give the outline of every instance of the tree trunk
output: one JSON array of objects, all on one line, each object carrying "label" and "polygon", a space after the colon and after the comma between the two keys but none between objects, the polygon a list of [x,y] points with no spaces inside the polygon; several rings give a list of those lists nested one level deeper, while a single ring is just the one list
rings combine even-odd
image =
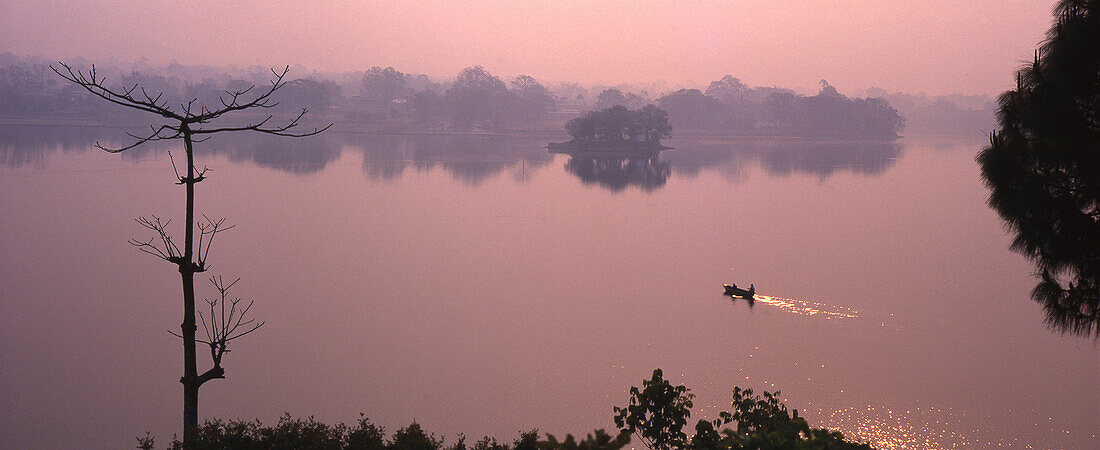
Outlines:
[{"label": "tree trunk", "polygon": [[184,302],[184,318],[181,328],[184,350],[184,374],[180,381],[184,387],[184,422],[183,426],[184,448],[192,448],[197,435],[198,421],[198,390],[200,385],[197,372],[196,349],[196,326],[194,275],[197,263],[194,259],[193,249],[194,219],[194,187],[195,181],[193,148],[190,130],[182,124],[187,163],[187,174],[183,182],[186,188],[185,243],[183,259],[179,266],[182,282]]},{"label": "tree trunk", "polygon": [[184,375],[181,381],[184,387],[184,440],[185,448],[191,448],[198,426],[198,390],[195,335],[196,331],[194,287],[194,273],[189,269],[181,268],[181,276],[183,283],[185,311],[183,324],[181,326],[184,338]]}]

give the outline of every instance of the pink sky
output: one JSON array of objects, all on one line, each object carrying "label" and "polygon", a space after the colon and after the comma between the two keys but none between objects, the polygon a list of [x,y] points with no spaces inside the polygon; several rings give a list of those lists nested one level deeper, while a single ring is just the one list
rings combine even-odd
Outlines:
[{"label": "pink sky", "polygon": [[820,79],[826,79],[843,92],[855,92],[873,86],[904,92],[995,94],[1012,87],[1014,70],[1029,57],[1051,23],[1052,0],[959,1],[934,0],[898,2],[875,0],[789,1],[480,1],[476,2],[242,1],[133,2],[116,0],[5,0],[0,6],[0,52],[65,59],[81,56],[94,60],[147,58],[150,63],[269,65],[300,64],[319,70],[349,71],[391,65],[403,71],[448,78],[466,66],[480,64],[501,77],[528,73],[543,81],[574,80],[589,83],[656,82],[702,86],[728,73],[752,85],[778,85],[812,92]]}]

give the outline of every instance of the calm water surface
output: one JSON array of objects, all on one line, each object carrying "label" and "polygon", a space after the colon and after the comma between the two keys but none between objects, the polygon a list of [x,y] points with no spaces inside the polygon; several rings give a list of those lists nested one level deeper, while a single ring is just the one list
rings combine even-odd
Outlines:
[{"label": "calm water surface", "polygon": [[[361,411],[391,432],[415,420],[436,434],[514,438],[520,430],[581,434],[612,425],[612,409],[657,366],[696,393],[697,417],[711,418],[726,407],[733,386],[777,390],[812,422],[888,448],[1092,448],[1099,444],[1100,350],[1090,339],[1059,336],[1044,327],[1040,308],[1029,300],[1032,267],[1007,249],[1010,239],[990,209],[973,158],[982,140],[910,137],[895,144],[821,144],[674,139],[658,159],[600,159],[546,153],[542,146],[561,137],[383,136],[331,133],[311,140],[236,137],[200,143],[199,165],[213,169],[198,187],[198,210],[238,225],[215,243],[210,274],[243,277],[236,294],[257,301],[252,311],[268,325],[234,345],[225,360],[228,379],[206,384],[200,394],[203,417],[259,419],[271,424],[285,412],[330,422],[355,421]],[[132,218],[152,214],[182,222],[183,191],[175,185],[167,145],[115,156],[89,149],[96,139],[112,142],[120,130],[0,127],[0,288],[0,441],[15,448],[129,448],[148,429],[164,444],[180,426],[179,341],[166,332],[180,323],[179,280],[174,268],[125,244],[129,237],[146,237]],[[758,288],[755,305],[722,296],[721,283],[732,281]]]}]

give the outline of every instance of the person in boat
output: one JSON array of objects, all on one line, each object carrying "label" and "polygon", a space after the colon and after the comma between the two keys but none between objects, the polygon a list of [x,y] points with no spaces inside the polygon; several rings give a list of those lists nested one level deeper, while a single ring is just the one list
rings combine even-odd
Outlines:
[{"label": "person in boat", "polygon": [[750,283],[749,293],[750,292],[755,292],[755,289],[752,283]]}]

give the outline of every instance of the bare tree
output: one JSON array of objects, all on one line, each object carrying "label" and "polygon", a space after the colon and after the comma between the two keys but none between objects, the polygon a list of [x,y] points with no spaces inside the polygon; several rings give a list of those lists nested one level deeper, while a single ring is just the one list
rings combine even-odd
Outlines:
[{"label": "bare tree", "polygon": [[[222,357],[228,352],[228,342],[249,334],[263,326],[264,322],[258,322],[254,319],[246,318],[253,304],[253,300],[239,308],[243,301],[239,297],[228,298],[228,292],[241,278],[226,284],[221,276],[214,276],[209,279],[219,293],[219,298],[206,300],[210,310],[205,314],[201,309],[198,313],[206,335],[206,339],[195,339],[200,343],[206,344],[209,348],[213,367],[199,377],[208,379],[219,378],[224,378],[224,370],[221,366]],[[182,338],[180,334],[169,331],[173,335]]]},{"label": "bare tree", "polygon": [[[163,93],[151,92],[136,84],[119,88],[108,87],[105,78],[98,75],[94,65],[87,71],[75,70],[69,65],[59,63],[61,69],[50,66],[59,76],[112,103],[158,116],[161,125],[151,125],[149,131],[141,134],[125,133],[133,140],[129,145],[111,149],[96,142],[95,147],[111,153],[123,152],[149,142],[178,139],[183,141],[186,158],[186,168],[183,175],[176,171],[177,184],[184,186],[186,191],[184,242],[181,248],[166,229],[170,222],[157,217],[136,219],[141,225],[153,231],[155,236],[148,241],[130,240],[138,249],[177,266],[182,280],[184,314],[180,335],[184,349],[184,373],[180,380],[184,388],[184,447],[189,449],[195,441],[198,424],[198,393],[200,386],[211,379],[224,378],[224,371],[220,363],[229,341],[249,333],[263,324],[243,319],[252,303],[242,309],[238,307],[239,300],[230,300],[229,313],[224,312],[227,291],[235,283],[224,284],[219,277],[211,280],[222,296],[210,302],[210,315],[202,320],[207,332],[207,340],[196,339],[197,332],[194,275],[207,270],[207,258],[215,235],[230,228],[224,224],[224,219],[210,219],[204,215],[200,223],[195,218],[195,185],[205,179],[208,168],[199,169],[195,166],[193,147],[218,132],[248,131],[281,136],[300,137],[316,135],[328,129],[332,125],[299,132],[298,127],[307,110],[303,109],[291,120],[280,125],[272,124],[273,115],[268,114],[236,126],[215,126],[211,122],[240,112],[272,108],[277,105],[272,96],[286,84],[284,80],[289,68],[272,72],[273,77],[266,89],[258,90],[254,85],[235,90],[228,90],[218,98],[219,105],[213,107],[199,103],[196,98],[170,105]],[[214,366],[202,374],[197,373],[196,344],[201,342],[210,346]],[[216,317],[215,310],[220,308],[222,315]]]}]

